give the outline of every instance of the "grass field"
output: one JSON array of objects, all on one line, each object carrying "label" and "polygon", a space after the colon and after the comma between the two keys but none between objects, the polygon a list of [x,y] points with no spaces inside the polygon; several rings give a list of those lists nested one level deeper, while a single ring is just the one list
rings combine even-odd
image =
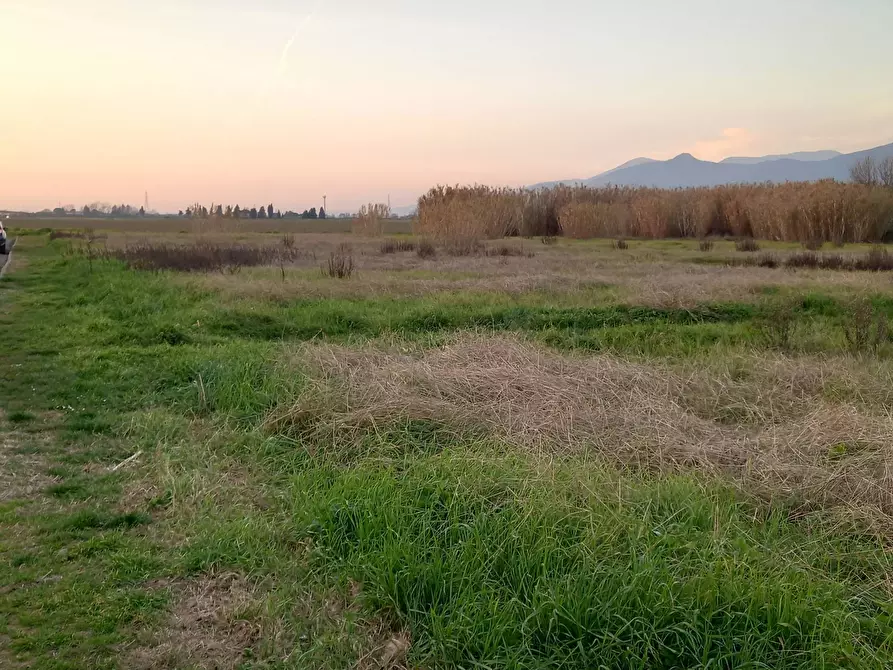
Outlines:
[{"label": "grass field", "polygon": [[[244,230],[142,232],[110,229],[88,250],[83,239],[21,234],[12,269],[0,284],[0,668],[668,668],[890,668],[893,664],[893,362],[891,273],[752,267],[733,264],[749,255],[725,240],[702,252],[697,240],[632,241],[622,250],[607,240],[506,240],[463,249],[442,243],[419,254],[420,240],[306,232],[290,238]],[[207,272],[136,271],[116,258],[146,240],[171,247],[246,244],[289,249],[288,260]],[[350,256],[354,273],[340,280],[324,270],[333,257]],[[760,243],[781,257],[799,250],[795,244]],[[838,253],[863,254],[870,247],[850,245]]]}]

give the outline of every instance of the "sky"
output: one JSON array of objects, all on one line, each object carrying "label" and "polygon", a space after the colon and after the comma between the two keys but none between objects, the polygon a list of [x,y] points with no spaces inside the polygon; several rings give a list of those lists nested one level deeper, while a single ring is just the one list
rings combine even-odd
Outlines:
[{"label": "sky", "polygon": [[518,186],[548,180],[589,177],[640,155],[664,160],[685,151],[703,159],[824,149],[852,151],[893,142],[893,51],[888,47],[893,8],[891,0],[610,0],[91,0],[0,0],[0,209],[37,209],[102,201],[141,205],[146,191],[153,209],[175,212],[193,202],[253,205],[272,202],[283,211],[321,205],[326,194],[330,212],[353,211],[362,203],[387,201],[406,206],[435,183],[477,183]]}]

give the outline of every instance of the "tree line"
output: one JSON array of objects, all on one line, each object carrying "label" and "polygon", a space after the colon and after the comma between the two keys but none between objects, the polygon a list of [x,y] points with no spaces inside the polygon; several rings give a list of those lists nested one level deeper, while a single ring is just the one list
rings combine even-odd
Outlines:
[{"label": "tree line", "polygon": [[288,210],[284,214],[271,203],[265,207],[253,207],[249,209],[242,209],[238,203],[234,206],[228,205],[213,204],[209,207],[196,203],[177,213],[180,217],[195,218],[270,219],[297,218],[308,219],[326,219],[327,215],[324,208],[312,208],[299,213]]}]

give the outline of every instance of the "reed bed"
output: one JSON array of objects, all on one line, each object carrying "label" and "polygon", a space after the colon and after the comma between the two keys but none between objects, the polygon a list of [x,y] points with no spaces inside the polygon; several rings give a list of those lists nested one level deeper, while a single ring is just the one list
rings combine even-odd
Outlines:
[{"label": "reed bed", "polygon": [[893,188],[827,180],[813,183],[757,184],[669,190],[639,187],[559,187],[549,190],[534,191],[480,186],[437,186],[420,198],[415,232],[427,237],[445,239],[494,239],[507,236],[563,236],[573,238],[660,238],[724,236],[817,244],[827,242],[836,244],[893,241]]}]

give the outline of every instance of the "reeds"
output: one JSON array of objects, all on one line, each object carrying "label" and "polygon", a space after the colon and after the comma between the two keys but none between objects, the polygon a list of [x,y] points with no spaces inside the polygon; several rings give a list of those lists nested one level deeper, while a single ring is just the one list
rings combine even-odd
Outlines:
[{"label": "reeds", "polygon": [[444,239],[493,239],[515,235],[548,237],[558,234],[573,238],[647,238],[727,236],[819,244],[881,241],[893,238],[893,189],[827,180],[813,183],[738,185],[673,190],[638,187],[563,187],[533,192],[521,189],[490,188],[483,186],[437,186],[420,198],[416,231],[428,237]]},{"label": "reeds", "polygon": [[384,223],[390,216],[390,208],[387,204],[377,203],[369,203],[371,204],[361,206],[356,216],[352,222],[352,232],[355,234],[369,236],[382,236]]}]

